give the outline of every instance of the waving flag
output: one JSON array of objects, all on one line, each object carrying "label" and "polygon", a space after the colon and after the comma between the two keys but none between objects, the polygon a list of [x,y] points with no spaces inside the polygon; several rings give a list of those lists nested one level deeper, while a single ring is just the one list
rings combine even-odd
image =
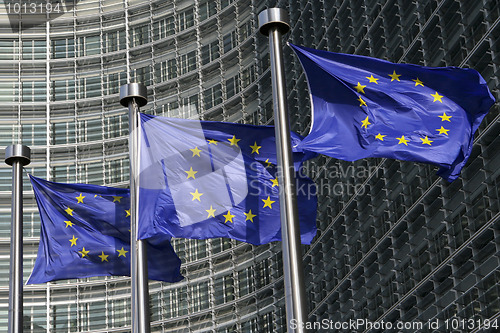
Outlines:
[{"label": "waving flag", "polygon": [[[181,238],[203,239],[219,237],[226,237],[258,245],[281,240],[279,197],[279,187],[277,176],[274,128],[270,126],[258,126],[167,118],[141,114],[142,139],[140,153],[139,238],[146,238],[161,234]],[[310,179],[297,175],[299,194],[299,215],[302,243],[309,244],[316,233],[316,205],[315,186]],[[316,155],[295,149],[294,156],[297,164]],[[292,144],[297,145],[302,139],[296,134],[292,134]]]},{"label": "waving flag", "polygon": [[[43,283],[54,280],[116,275],[130,276],[130,197],[128,189],[124,189],[82,184],[61,184],[30,176],[41,218],[41,234],[38,254],[33,271],[28,280],[27,284]],[[167,237],[157,238],[147,240],[148,266],[149,279],[170,282],[176,282],[184,279],[180,273],[180,262]]]},{"label": "waving flag", "polygon": [[474,133],[494,102],[484,79],[475,70],[452,67],[435,68],[406,64],[397,64],[369,57],[334,53],[290,45],[298,56],[307,75],[313,108],[313,121],[310,133],[297,147],[340,159],[350,161],[368,157],[383,157],[434,164],[440,167],[438,174],[449,181],[456,179],[467,160],[472,149]]}]

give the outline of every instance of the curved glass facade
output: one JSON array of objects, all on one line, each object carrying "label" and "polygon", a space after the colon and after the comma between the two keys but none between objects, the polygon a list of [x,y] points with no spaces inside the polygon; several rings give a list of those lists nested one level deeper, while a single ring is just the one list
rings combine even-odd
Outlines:
[{"label": "curved glass facade", "polygon": [[[257,56],[268,42],[255,34],[257,14],[264,8],[264,1],[191,1],[145,1],[102,0],[79,2],[74,9],[43,24],[13,33],[9,23],[6,6],[2,9],[0,38],[0,146],[20,142],[32,148],[32,162],[26,169],[35,175],[59,182],[77,182],[116,186],[128,186],[128,111],[119,104],[119,87],[128,82],[140,82],[148,86],[149,103],[141,111],[165,116],[239,122],[266,122],[259,109],[270,107],[270,92],[262,88],[269,78],[258,74],[267,73],[267,62],[262,63]],[[203,241],[176,240],[173,245],[183,261],[184,282],[173,284],[150,282],[152,332],[215,329],[220,332],[251,331],[258,325],[271,332],[274,307],[272,275],[279,276],[277,249],[272,245],[257,247],[224,239]],[[115,277],[74,280],[25,287],[24,308],[26,330],[32,332],[130,331],[130,278]],[[10,210],[10,167],[1,167],[0,284],[0,331],[7,331]],[[35,259],[39,234],[39,217],[29,184],[25,178],[24,231],[24,277],[28,278]]]},{"label": "curved glass facade", "polygon": [[[450,65],[476,68],[484,77],[497,98],[499,90],[500,46],[500,9],[497,1],[435,0],[412,1],[394,0],[307,1],[237,0],[91,0],[78,2],[73,9],[42,24],[13,33],[4,3],[0,2],[0,147],[20,142],[32,148],[32,163],[25,168],[34,175],[58,182],[76,182],[126,187],[128,183],[128,111],[119,104],[119,86],[128,82],[141,82],[148,86],[148,103],[141,111],[164,116],[262,124],[273,123],[267,38],[257,33],[257,14],[267,7],[281,7],[289,10],[292,30],[287,36],[292,43],[333,51],[369,55],[394,61],[439,66]],[[355,319],[413,322],[438,321],[440,331],[447,332],[445,319],[496,319],[500,314],[500,251],[500,159],[499,144],[500,122],[497,102],[479,129],[470,161],[459,179],[449,185],[436,177],[432,166],[374,158],[351,163],[320,157],[305,167],[319,187],[318,235],[311,245],[303,248],[311,320],[319,322],[325,319],[340,323]],[[174,240],[174,247],[183,261],[184,281],[176,284],[150,282],[152,332],[286,332],[280,244],[255,246],[226,239],[203,240]],[[24,286],[25,331],[34,332],[130,332],[130,278],[110,277],[53,282],[46,285]],[[2,164],[0,174],[0,332],[7,332],[11,169]],[[309,94],[302,69],[290,49],[284,48],[292,128],[305,134],[310,120]],[[26,280],[32,268],[38,247],[39,217],[30,186],[25,178],[24,225],[24,275]],[[314,331],[334,331],[317,327]]]}]

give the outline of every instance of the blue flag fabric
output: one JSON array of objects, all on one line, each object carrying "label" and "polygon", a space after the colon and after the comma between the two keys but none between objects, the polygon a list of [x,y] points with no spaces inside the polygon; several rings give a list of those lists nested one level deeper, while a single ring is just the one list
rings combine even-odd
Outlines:
[{"label": "blue flag fabric", "polygon": [[[130,197],[128,189],[124,189],[82,184],[65,184],[52,182],[30,176],[41,219],[41,233],[38,254],[33,271],[27,282],[29,284],[43,283],[55,280],[117,275],[130,276]],[[175,283],[183,279],[180,270],[181,262],[174,251],[167,237],[147,240],[148,269],[149,279]]]},{"label": "blue flag fabric", "polygon": [[[140,217],[138,238],[146,238],[161,234],[179,238],[202,239],[225,237],[257,245],[281,240],[279,193],[280,186],[277,179],[274,127],[168,118],[141,114],[140,192],[139,207]],[[315,185],[311,180],[297,173],[299,215],[302,244],[309,244],[316,233],[316,209],[317,203]],[[314,153],[305,153],[295,148],[294,155],[296,166],[315,155]],[[292,143],[295,147],[301,141],[301,137],[292,132]]]},{"label": "blue flag fabric", "polygon": [[467,160],[472,149],[474,133],[494,102],[486,83],[476,70],[451,67],[435,68],[406,64],[396,64],[383,60],[362,56],[334,53],[297,46],[290,44],[300,60],[308,79],[313,108],[313,121],[311,131],[297,147],[320,153],[343,160],[352,161],[368,157],[381,157],[428,163],[439,166],[438,175],[449,181],[456,179]]}]

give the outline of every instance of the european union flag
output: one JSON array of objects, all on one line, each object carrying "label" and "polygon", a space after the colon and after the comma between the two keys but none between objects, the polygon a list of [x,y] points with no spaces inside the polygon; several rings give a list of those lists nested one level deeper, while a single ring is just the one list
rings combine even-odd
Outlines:
[{"label": "european union flag", "polygon": [[[27,282],[29,284],[43,283],[54,280],[116,275],[130,276],[130,197],[128,189],[124,189],[82,184],[61,184],[30,176],[41,218],[41,233],[38,254],[33,271]],[[176,282],[184,279],[180,273],[180,261],[166,237],[147,240],[148,266],[149,279],[169,282]]]},{"label": "european union flag", "polygon": [[313,107],[313,121],[311,131],[298,146],[303,149],[318,152],[335,158],[350,161],[368,157],[381,157],[428,163],[441,166],[437,174],[449,181],[456,179],[467,160],[472,149],[474,133],[494,102],[493,98],[484,80],[476,70],[455,67],[435,68],[406,64],[397,64],[369,57],[334,53],[290,45],[300,60],[307,76]]},{"label": "european union flag", "polygon": [[[279,197],[280,186],[277,176],[274,127],[167,118],[141,114],[142,139],[140,153],[139,238],[146,238],[161,234],[182,238],[201,239],[225,237],[258,245],[281,240]],[[303,243],[309,245],[316,232],[316,207],[315,184],[309,179],[297,174],[300,229]],[[297,165],[315,155],[295,149],[294,156]],[[301,141],[301,137],[292,132],[292,144],[296,145]]]}]

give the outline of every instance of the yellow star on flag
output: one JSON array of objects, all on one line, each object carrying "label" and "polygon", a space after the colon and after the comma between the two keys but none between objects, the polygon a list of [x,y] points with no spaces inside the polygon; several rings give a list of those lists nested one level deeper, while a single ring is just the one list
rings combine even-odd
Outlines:
[{"label": "yellow star on flag", "polygon": [[195,179],[195,174],[199,172],[198,171],[194,171],[192,168],[192,167],[189,168],[191,169],[187,171],[183,171],[187,173],[187,179],[191,178]]},{"label": "yellow star on flag", "polygon": [[64,221],[66,224],[66,228],[71,227],[74,225],[71,221]]},{"label": "yellow star on flag", "polygon": [[371,124],[368,119],[368,115],[362,122],[362,124],[361,128],[367,128],[367,126]]},{"label": "yellow star on flag", "polygon": [[430,95],[434,98],[433,102],[434,102],[438,101],[442,103],[442,97],[445,97],[441,95],[440,96],[438,92],[434,93],[436,94],[432,94]]},{"label": "yellow star on flag", "polygon": [[65,211],[68,215],[73,216],[73,211],[75,210],[72,210],[72,209],[68,207]]},{"label": "yellow star on flag", "polygon": [[108,259],[106,259],[110,256],[109,255],[105,255],[103,251],[100,253],[102,254],[97,257],[101,258],[101,262],[105,262],[104,261],[108,262]]},{"label": "yellow star on flag", "polygon": [[272,203],[275,203],[275,201],[270,200],[270,196],[269,195],[267,199],[261,199],[264,203],[264,204],[263,208],[268,207],[271,209],[272,209]]},{"label": "yellow star on flag", "polygon": [[275,179],[271,179],[272,185],[272,187],[279,186],[278,180],[276,177]]},{"label": "yellow star on flag", "polygon": [[253,224],[253,221],[254,223],[253,218],[257,216],[258,215],[252,214],[251,208],[248,213],[244,213],[244,214],[246,217],[245,221],[246,221],[250,220]]},{"label": "yellow star on flag", "polygon": [[358,85],[353,87],[357,90],[358,93],[362,93],[365,94],[364,89],[367,86],[365,85],[361,85],[359,81],[357,84]]},{"label": "yellow star on flag", "polygon": [[123,247],[119,250],[116,251],[119,253],[118,257],[122,256],[125,257],[126,257],[126,253],[130,252],[125,250],[124,249]]},{"label": "yellow star on flag", "polygon": [[384,141],[384,137],[388,136],[386,135],[382,135],[379,133],[374,137],[379,140]]},{"label": "yellow star on flag", "polygon": [[124,197],[118,196],[113,196],[113,203],[116,202],[122,203],[121,202],[120,200]]},{"label": "yellow star on flag", "polygon": [[399,77],[401,76],[400,74],[396,74],[395,69],[392,74],[389,74],[387,75],[391,77],[391,82],[395,80],[400,81]]},{"label": "yellow star on flag", "polygon": [[215,211],[217,210],[213,209],[212,205],[209,207],[211,208],[205,211],[209,213],[208,214],[207,218],[214,217],[215,217]]},{"label": "yellow star on flag", "polygon": [[273,163],[269,162],[269,158],[265,160],[264,163],[266,163],[266,167],[269,167],[273,165],[271,164]]},{"label": "yellow star on flag", "polygon": [[449,120],[453,117],[451,116],[446,115],[445,111],[442,116],[437,116],[439,117],[443,120],[441,121],[446,121],[451,122],[451,120]]},{"label": "yellow star on flag", "polygon": [[192,193],[192,197],[193,195],[192,201],[197,200],[201,202],[200,198],[203,193],[199,193],[197,188],[195,191],[196,192],[190,192],[191,195]]},{"label": "yellow star on flag", "polygon": [[398,144],[401,144],[402,143],[406,145],[407,147],[408,145],[409,140],[407,138],[406,140],[403,134],[400,138],[396,138],[399,140]]},{"label": "yellow star on flag", "polygon": [[420,86],[424,87],[423,82],[417,78],[418,79],[411,80],[415,82],[415,86],[422,85]]},{"label": "yellow star on flag", "polygon": [[359,96],[358,101],[360,102],[360,106],[367,106],[366,102],[360,97],[362,96]]},{"label": "yellow star on flag", "polygon": [[130,210],[129,208],[129,210],[125,210],[126,214],[126,218],[127,217],[131,215]]},{"label": "yellow star on flag", "polygon": [[379,79],[378,78],[374,78],[372,74],[370,77],[366,77],[368,80],[369,78],[369,83],[374,83],[378,84],[377,80],[378,81]]},{"label": "yellow star on flag", "polygon": [[236,216],[235,215],[231,215],[230,211],[227,211],[229,212],[225,215],[222,215],[225,217],[225,221],[224,223],[230,222],[233,223],[232,219]]},{"label": "yellow star on flag", "polygon": [[82,247],[84,248],[80,251],[78,251],[81,255],[82,253],[82,258],[84,258],[84,257],[89,255],[87,254],[91,251],[85,250],[85,247]]},{"label": "yellow star on flag", "polygon": [[227,140],[229,141],[231,146],[233,146],[233,145],[238,147],[238,144],[237,143],[242,139],[235,139],[237,138],[233,135],[234,136],[230,139]]},{"label": "yellow star on flag", "polygon": [[83,203],[83,199],[86,197],[82,195],[82,193],[80,193],[80,194],[77,198],[76,196],[77,202],[78,203]]},{"label": "yellow star on flag", "polygon": [[209,144],[212,144],[217,145],[217,143],[218,141],[212,139],[208,139],[210,140],[207,140]]},{"label": "yellow star on flag", "polygon": [[74,238],[76,237],[73,235],[72,239],[68,240],[71,242],[71,247],[74,246],[78,245],[76,243],[76,242],[78,238]]},{"label": "yellow star on flag", "polygon": [[438,130],[439,134],[443,134],[448,135],[448,133],[449,129],[445,129],[442,125],[440,129],[436,129],[437,132]]},{"label": "yellow star on flag", "polygon": [[419,138],[422,140],[422,144],[426,144],[431,145],[432,141],[433,143],[434,141],[428,139],[428,136],[424,136],[426,137],[422,139],[423,138]]},{"label": "yellow star on flag", "polygon": [[199,156],[197,157],[201,157],[200,154],[201,150],[199,149],[197,148],[199,147],[194,147],[196,148],[190,149],[193,153],[192,157]]},{"label": "yellow star on flag", "polygon": [[258,154],[259,154],[259,149],[263,147],[257,145],[256,141],[255,141],[253,146],[251,146],[249,147],[253,149],[252,150],[251,154],[255,153]]}]

